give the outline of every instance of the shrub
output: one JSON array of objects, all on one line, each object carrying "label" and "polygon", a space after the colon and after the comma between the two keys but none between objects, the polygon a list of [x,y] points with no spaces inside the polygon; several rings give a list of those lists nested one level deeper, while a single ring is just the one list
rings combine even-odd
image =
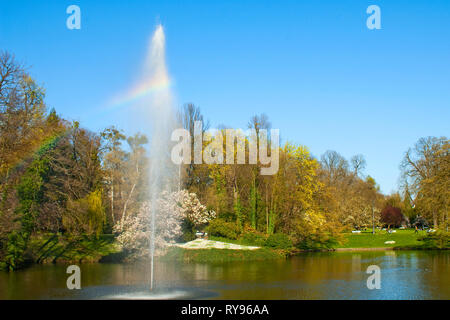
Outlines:
[{"label": "shrub", "polygon": [[189,220],[185,218],[182,222],[182,231],[183,233],[180,240],[184,242],[188,242],[196,239],[196,229],[193,223]]},{"label": "shrub", "polygon": [[208,230],[209,234],[213,236],[224,237],[230,239],[236,240],[238,238],[239,232],[238,228],[235,223],[227,222],[225,220],[218,218],[213,220],[212,220],[209,225]]},{"label": "shrub", "polygon": [[6,249],[6,254],[4,260],[0,265],[1,269],[5,269],[11,271],[17,270],[24,266],[25,262],[25,253],[27,245],[27,241],[28,235],[23,233],[15,232],[11,233],[8,237],[8,243]]},{"label": "shrub", "polygon": [[302,238],[296,243],[296,247],[303,250],[327,250],[335,247],[344,240],[340,240],[342,239],[326,233],[319,233],[317,234],[313,234]]},{"label": "shrub", "polygon": [[268,247],[279,249],[289,249],[293,247],[293,245],[292,241],[288,235],[281,233],[277,233],[269,236],[265,242],[265,246]]},{"label": "shrub", "polygon": [[449,232],[439,231],[434,231],[436,232],[432,232],[425,236],[419,238],[418,240],[424,242],[425,247],[432,248],[443,249],[450,248],[450,234]]},{"label": "shrub", "polygon": [[243,233],[240,238],[240,239],[243,244],[257,246],[263,246],[265,245],[266,237],[263,233],[257,231],[252,228],[245,228]]},{"label": "shrub", "polygon": [[243,244],[257,246],[264,246],[266,241],[266,237],[257,233],[245,233],[241,238]]}]

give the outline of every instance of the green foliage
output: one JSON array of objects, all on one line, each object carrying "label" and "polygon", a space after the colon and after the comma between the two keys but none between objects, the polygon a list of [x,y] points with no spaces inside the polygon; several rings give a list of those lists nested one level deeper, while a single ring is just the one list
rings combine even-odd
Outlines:
[{"label": "green foliage", "polygon": [[277,249],[282,249],[287,250],[292,248],[293,247],[293,243],[289,236],[285,234],[281,233],[277,233],[270,235],[265,242],[264,246]]},{"label": "green foliage", "polygon": [[86,234],[98,236],[102,232],[104,223],[106,222],[105,210],[102,201],[102,191],[99,189],[90,193],[84,198],[74,201],[68,202],[68,209],[70,213],[63,217],[63,224],[71,233],[78,234]]},{"label": "green foliage", "polygon": [[276,221],[277,214],[276,213],[276,203],[273,208],[269,210],[267,232],[269,235],[274,233]]},{"label": "green foliage", "polygon": [[196,234],[195,225],[188,219],[183,219],[181,227],[182,227],[182,232],[183,232],[181,241],[186,242],[188,242],[196,239],[196,237],[195,232]]},{"label": "green foliage", "polygon": [[6,250],[6,254],[4,260],[0,263],[0,268],[12,271],[16,270],[22,267],[25,263],[25,252],[27,248],[28,236],[27,234],[16,232],[12,232],[8,237],[8,241]]},{"label": "green foliage", "polygon": [[68,234],[37,234],[31,237],[29,241],[28,249],[30,257],[37,263],[62,262],[81,262],[79,261],[94,262],[99,260],[104,256],[117,253],[121,250],[115,243],[115,239],[113,235],[84,235],[76,236]]},{"label": "green foliage", "polygon": [[255,250],[242,250],[220,249],[193,249],[171,248],[162,258],[163,260],[172,261],[181,261],[187,263],[220,263],[238,261],[254,261],[272,259],[282,259],[286,257],[285,253],[267,248],[263,248]]},{"label": "green foliage", "polygon": [[331,249],[339,245],[340,241],[335,237],[326,233],[322,233],[318,234],[313,234],[309,236],[304,237],[301,241],[297,243],[297,247],[303,250],[324,250]]},{"label": "green foliage", "polygon": [[27,169],[21,179],[17,187],[17,193],[19,200],[19,206],[18,210],[21,215],[21,220],[24,231],[31,233],[35,225],[35,220],[39,214],[38,210],[43,202],[44,200],[44,182],[48,179],[49,169],[48,160],[44,158],[36,158]]},{"label": "green foliage", "polygon": [[255,230],[251,228],[246,228],[244,232],[240,237],[241,243],[243,244],[257,246],[264,246],[266,241],[266,236],[262,233]]},{"label": "green foliage", "polygon": [[90,193],[86,199],[87,205],[87,210],[89,230],[91,230],[98,236],[102,231],[103,224],[106,222],[105,210],[103,206],[102,199],[102,191],[99,189]]},{"label": "green foliage", "polygon": [[258,197],[259,197],[257,188],[256,187],[254,183],[250,191],[250,219],[252,228],[256,229],[257,227],[257,214],[258,206],[257,208],[258,202]]},{"label": "green foliage", "polygon": [[239,230],[235,223],[227,222],[222,219],[218,218],[211,221],[208,227],[208,233],[213,236],[224,237],[230,239],[237,239],[239,234]]},{"label": "green foliage", "polygon": [[243,209],[244,209],[241,203],[241,201],[239,195],[238,195],[235,201],[234,208],[234,210],[236,218],[236,223],[239,230],[240,231],[242,231],[243,225]]},{"label": "green foliage", "polygon": [[[96,238],[103,230],[104,218],[105,214],[102,202],[105,179],[101,161],[102,152],[99,136],[80,127],[78,122],[71,123],[60,118],[54,109],[45,116],[44,90],[15,62],[11,55],[1,53],[0,58],[0,73],[6,77],[0,86],[5,105],[0,108],[0,152],[0,267],[15,271],[30,261],[40,262],[39,258],[64,256],[82,245],[91,256],[93,251],[102,252],[96,245],[92,246],[86,244],[94,244],[97,240],[78,240],[87,234]],[[44,234],[46,235],[43,244],[37,240]]]},{"label": "green foliage", "polygon": [[[44,90],[8,55],[1,55],[0,71],[6,78],[0,85],[3,97],[9,97],[8,103],[0,112],[0,195],[0,266],[10,270],[19,269],[30,256],[37,262],[56,260],[96,259],[100,255],[115,250],[111,242],[102,239],[106,221],[105,203],[111,225],[137,208],[147,197],[146,159],[143,144],[147,143],[146,137],[139,134],[127,139],[115,126],[108,128],[98,135],[82,128],[79,122],[69,122],[59,118],[54,110],[45,118]],[[288,250],[294,245],[303,249],[327,249],[338,245],[342,224],[360,226],[371,225],[373,212],[379,216],[379,188],[373,177],[361,178],[358,174],[364,161],[357,157],[353,171],[348,169],[348,162],[336,152],[327,152],[319,163],[304,146],[287,143],[279,149],[279,169],[275,175],[263,178],[260,174],[261,166],[257,164],[239,165],[190,165],[183,168],[186,173],[183,179],[189,191],[196,193],[209,209],[214,209],[220,218],[211,221],[208,230],[210,235],[245,244],[269,247],[257,252],[208,251],[184,253],[184,258],[203,261],[215,260],[226,261],[274,255],[269,248]],[[447,138],[430,138],[419,141],[406,155],[403,163],[406,186],[404,200],[398,195],[393,196],[391,206],[401,208],[409,218],[417,223],[422,216],[437,226],[446,227],[449,198],[449,142]],[[440,231],[421,237],[412,233],[347,235],[348,241],[344,246],[353,247],[385,246],[385,240],[396,240],[395,246],[412,246],[428,248],[448,248],[449,234]],[[194,120],[204,120],[199,110],[190,104],[185,111],[184,125],[193,134]],[[250,127],[257,130],[271,127],[267,117],[262,115],[251,118]],[[195,226],[187,220],[183,222],[183,242],[195,239]],[[121,146],[125,138],[132,152],[125,152]],[[13,72],[5,72],[7,66]]]},{"label": "green foliage", "polygon": [[428,248],[445,249],[449,249],[450,247],[450,233],[448,232],[438,230],[438,231],[428,233],[426,236],[419,237],[418,239],[419,241],[423,241],[425,247]]}]

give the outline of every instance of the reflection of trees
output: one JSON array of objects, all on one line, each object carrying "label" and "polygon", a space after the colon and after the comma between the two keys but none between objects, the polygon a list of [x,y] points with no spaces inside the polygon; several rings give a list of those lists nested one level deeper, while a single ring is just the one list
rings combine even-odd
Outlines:
[{"label": "reflection of trees", "polygon": [[361,270],[361,255],[359,254],[353,254],[352,257],[352,272],[360,272]]},{"label": "reflection of trees", "polygon": [[[221,299],[373,299],[450,299],[450,274],[447,269],[450,264],[450,253],[440,251],[378,251],[376,252],[350,252],[305,254],[285,260],[238,262],[215,264],[164,262],[157,261],[155,265],[156,284],[160,287],[173,287],[200,288],[218,292]],[[70,295],[65,288],[67,276],[65,265],[56,266],[37,266],[18,273],[0,273],[0,299],[42,298],[48,296],[51,289],[62,289],[63,294]],[[82,264],[81,269],[83,288],[102,286],[142,286],[149,282],[149,266],[146,262],[137,264]],[[369,291],[365,285],[368,276],[365,272],[368,266],[374,264],[380,266],[382,274],[382,289]]]},{"label": "reflection of trees", "polygon": [[423,281],[429,291],[427,297],[433,297],[439,299],[450,299],[450,274],[449,270],[450,260],[450,255],[448,252],[436,251],[427,251],[420,254],[427,257],[427,259],[418,259],[420,269],[425,270],[425,269],[429,272],[423,272]]}]

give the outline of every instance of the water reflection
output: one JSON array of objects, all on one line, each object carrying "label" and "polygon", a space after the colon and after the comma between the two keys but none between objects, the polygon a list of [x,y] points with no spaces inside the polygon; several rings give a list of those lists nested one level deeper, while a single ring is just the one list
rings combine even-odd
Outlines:
[{"label": "water reflection", "polygon": [[[266,299],[450,299],[450,275],[448,268],[450,257],[449,252],[429,251],[374,251],[366,252],[310,253],[284,260],[253,262],[239,262],[215,264],[205,264],[155,263],[156,286],[163,290],[171,290],[178,293],[172,298]],[[65,286],[67,277],[65,265],[38,266],[14,273],[0,273],[0,299],[93,298],[100,298],[114,294],[135,294],[146,291],[149,280],[148,264],[85,264],[81,266],[82,278],[82,291],[69,291]],[[381,290],[368,290],[366,284],[367,277],[366,270],[369,265],[378,265],[381,269]],[[164,292],[164,297],[173,297]]]}]

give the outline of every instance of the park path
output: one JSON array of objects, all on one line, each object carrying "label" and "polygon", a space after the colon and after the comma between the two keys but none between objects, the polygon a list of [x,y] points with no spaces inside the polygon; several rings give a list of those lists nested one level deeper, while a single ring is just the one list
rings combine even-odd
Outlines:
[{"label": "park path", "polygon": [[177,244],[177,246],[186,249],[221,249],[242,250],[255,250],[260,248],[261,247],[254,246],[250,246],[234,244],[211,240],[201,239],[197,239],[183,244]]}]

